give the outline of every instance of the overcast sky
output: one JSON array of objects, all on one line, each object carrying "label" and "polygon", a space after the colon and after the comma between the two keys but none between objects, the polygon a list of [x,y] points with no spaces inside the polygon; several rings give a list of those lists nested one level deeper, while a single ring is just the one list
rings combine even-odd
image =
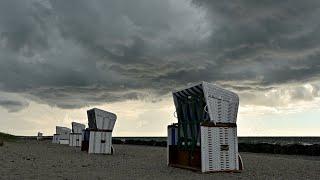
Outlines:
[{"label": "overcast sky", "polygon": [[232,1],[210,0],[89,0],[30,0],[26,1],[14,0],[0,0],[0,131],[26,135],[35,135],[39,130],[49,135],[54,133],[55,125],[63,125],[70,126],[71,121],[87,122],[86,110],[93,107],[98,107],[115,112],[118,116],[114,134],[120,136],[166,136],[166,126],[176,120],[173,116],[174,108],[170,92],[189,83],[204,81],[212,82],[240,94],[239,135],[319,135],[320,97],[320,20],[320,0],[302,0],[281,1],[275,0],[242,0]]}]

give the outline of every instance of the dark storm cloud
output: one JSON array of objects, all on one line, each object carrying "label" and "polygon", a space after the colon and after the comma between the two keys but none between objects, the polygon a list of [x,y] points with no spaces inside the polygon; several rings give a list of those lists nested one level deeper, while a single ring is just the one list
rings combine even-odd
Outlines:
[{"label": "dark storm cloud", "polygon": [[284,83],[299,80],[305,80],[319,75],[319,44],[319,24],[317,20],[319,13],[319,1],[308,1],[304,2],[298,1],[258,1],[240,1],[230,2],[198,0],[193,2],[206,9],[210,20],[216,23],[217,27],[210,39],[210,44],[207,48],[220,55],[216,59],[217,63],[226,69],[229,74],[228,79],[242,80],[255,78],[259,76],[262,77],[260,85]]},{"label": "dark storm cloud", "polygon": [[[250,1],[180,0],[151,1],[147,0],[126,1],[122,0],[107,1],[97,0],[64,0],[35,0],[29,1],[5,0],[0,2],[0,91],[23,93],[27,98],[62,108],[77,108],[89,105],[131,99],[156,99],[167,93],[175,87],[202,80],[216,82],[241,94],[248,104],[260,104],[253,97],[276,89],[301,83],[313,83],[319,80],[320,67],[319,30],[320,2],[316,1]],[[293,99],[312,99],[297,88],[297,92],[288,93]],[[313,98],[319,93],[311,94]]]},{"label": "dark storm cloud", "polygon": [[25,101],[21,101],[13,99],[9,99],[2,97],[0,99],[0,106],[4,108],[10,112],[17,112],[29,106],[29,105],[30,104]]},{"label": "dark storm cloud", "polygon": [[27,105],[22,103],[18,101],[2,100],[0,100],[0,106],[5,108],[6,109],[10,112],[16,112],[21,110],[26,107],[27,107]]}]

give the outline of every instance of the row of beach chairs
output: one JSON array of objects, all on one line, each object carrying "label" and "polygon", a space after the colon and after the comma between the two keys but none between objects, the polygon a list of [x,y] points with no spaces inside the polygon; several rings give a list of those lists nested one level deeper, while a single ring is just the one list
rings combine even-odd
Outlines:
[{"label": "row of beach chairs", "polygon": [[71,122],[72,130],[66,127],[56,126],[56,132],[53,136],[52,143],[61,144],[66,144],[70,146],[77,147],[81,147],[81,151],[86,151],[91,154],[113,154],[112,139],[112,133],[117,117],[114,113],[95,108],[94,108],[87,111],[88,121],[88,128],[83,124],[75,122]]},{"label": "row of beach chairs", "polygon": [[[210,83],[205,82],[201,82],[173,92],[173,98],[176,111],[174,115],[177,119],[177,123],[174,123],[168,126],[167,153],[167,162],[168,166],[183,168],[205,172],[240,172],[243,168],[242,159],[238,152],[237,127],[237,117],[239,102],[239,98],[237,94]],[[112,133],[117,117],[114,113],[95,108],[87,111],[88,121],[88,128],[83,124],[72,122],[72,129],[56,126],[56,132],[53,136],[52,142],[60,144],[69,144],[70,146],[81,147],[81,150],[96,154],[113,154],[112,139]]]}]

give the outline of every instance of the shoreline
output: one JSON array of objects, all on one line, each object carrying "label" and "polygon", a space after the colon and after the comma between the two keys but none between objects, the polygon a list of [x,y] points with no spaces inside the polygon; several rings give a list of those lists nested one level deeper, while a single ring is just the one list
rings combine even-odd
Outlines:
[{"label": "shoreline", "polygon": [[183,169],[167,167],[166,148],[162,147],[115,144],[115,155],[93,155],[80,151],[80,148],[71,147],[64,145],[53,144],[49,141],[21,140],[17,142],[7,142],[0,149],[0,172],[1,178],[8,179],[176,179],[226,179],[320,179],[320,157],[315,156],[280,155],[257,153],[241,153],[244,163],[245,170],[240,173],[212,173],[204,174]]}]

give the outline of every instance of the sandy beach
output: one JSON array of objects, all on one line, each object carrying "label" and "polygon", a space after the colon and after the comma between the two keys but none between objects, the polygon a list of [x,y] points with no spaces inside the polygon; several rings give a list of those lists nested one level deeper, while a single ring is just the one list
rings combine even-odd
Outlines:
[{"label": "sandy beach", "polygon": [[5,142],[4,146],[0,147],[0,179],[320,179],[320,156],[304,156],[280,155],[246,153],[241,153],[244,161],[245,169],[242,173],[215,173],[205,174],[177,168],[167,167],[166,162],[166,148],[160,147],[129,145],[114,145],[116,152],[114,155],[90,155],[84,152],[81,152],[79,148],[70,147],[66,145],[61,145],[53,144],[49,141],[43,141],[39,142],[32,140],[26,140],[17,142]]}]

